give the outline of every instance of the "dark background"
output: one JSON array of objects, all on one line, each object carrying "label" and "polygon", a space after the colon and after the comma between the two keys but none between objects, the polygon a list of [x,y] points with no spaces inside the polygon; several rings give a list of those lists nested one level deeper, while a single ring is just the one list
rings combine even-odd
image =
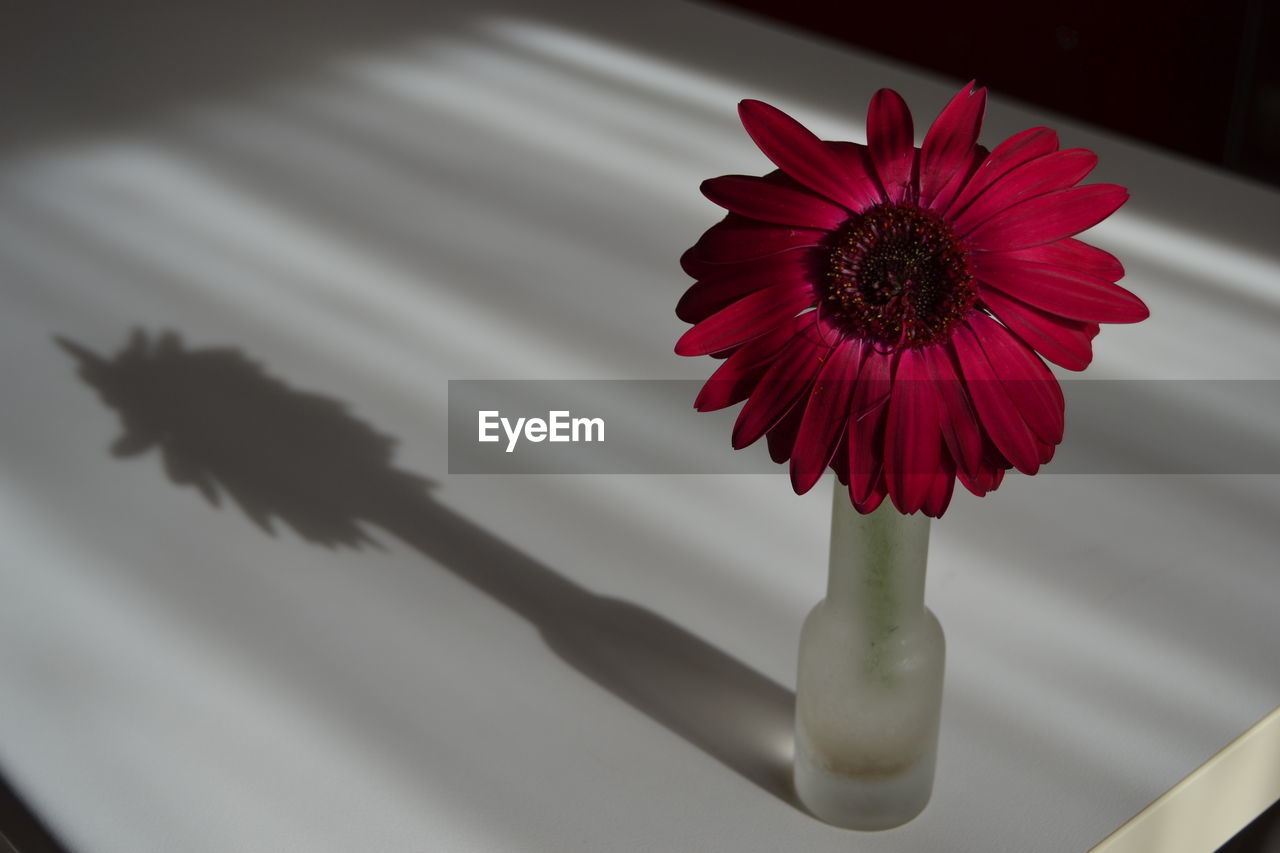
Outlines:
[{"label": "dark background", "polygon": [[953,77],[973,78],[999,92],[1280,186],[1280,3],[1275,0],[1165,0],[1161,3],[1085,0],[1067,3],[1020,2],[948,3],[840,0],[713,0],[829,38]]}]

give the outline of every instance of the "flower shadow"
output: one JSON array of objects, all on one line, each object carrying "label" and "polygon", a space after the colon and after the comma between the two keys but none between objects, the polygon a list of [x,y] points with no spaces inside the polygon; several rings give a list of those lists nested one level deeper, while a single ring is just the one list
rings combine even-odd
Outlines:
[{"label": "flower shadow", "polygon": [[531,622],[559,658],[606,690],[774,796],[794,805],[787,758],[776,747],[789,736],[794,698],[791,691],[658,614],[630,602],[593,593],[435,500],[430,480],[393,466],[394,440],[357,418],[338,400],[291,387],[234,348],[190,348],[173,332],[153,338],[140,331],[110,360],[65,337],[56,342],[77,361],[79,375],[121,419],[125,434],[112,445],[112,453],[123,458],[157,450],[172,483],[197,489],[215,506],[225,497],[268,534],[278,521],[310,543],[330,548],[377,546],[366,528],[381,528]]}]

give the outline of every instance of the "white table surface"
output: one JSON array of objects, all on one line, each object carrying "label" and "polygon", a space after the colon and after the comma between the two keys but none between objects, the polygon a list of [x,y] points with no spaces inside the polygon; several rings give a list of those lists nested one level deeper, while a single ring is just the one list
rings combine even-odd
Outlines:
[{"label": "white table surface", "polygon": [[[703,177],[767,168],[735,120],[740,97],[762,98],[790,111],[827,138],[861,138],[866,100],[881,85],[901,90],[924,127],[958,85],[708,7],[678,3],[594,4],[579,0],[402,4],[384,0],[341,13],[300,4],[230,4],[218,11],[140,7],[61,21],[66,44],[10,30],[10,92],[0,171],[0,766],[73,851],[113,851],[1085,851],[1280,702],[1278,476],[1013,476],[987,500],[960,494],[933,534],[928,599],[947,631],[949,658],[937,789],[923,817],[888,833],[852,834],[815,822],[790,803],[785,786],[795,648],[802,616],[824,591],[827,489],[797,499],[778,476],[449,477],[446,458],[446,380],[461,378],[698,378],[710,362],[675,357],[675,302],[687,283],[674,260],[718,214],[696,191]],[[1121,256],[1153,316],[1140,326],[1104,328],[1090,377],[1280,379],[1280,193],[1015,104],[994,91],[983,142],[1044,122],[1102,157],[1095,179],[1129,185],[1134,199],[1092,237]],[[218,506],[167,476],[159,455],[112,456],[121,421],[82,380],[53,335],[112,357],[134,331],[179,333],[185,357],[155,356],[177,371],[208,347],[231,378],[195,371],[172,387],[229,420],[206,434],[241,442],[231,467],[312,453],[315,468],[263,502],[267,513],[322,520],[305,534],[277,519],[269,536],[224,494]],[[348,460],[372,435],[353,426],[348,444],[309,434],[305,392],[343,403],[348,416],[319,403],[320,419],[352,417],[398,442],[391,459]],[[384,523],[365,526],[376,547],[326,547],[324,526],[379,489]],[[410,473],[434,484],[417,496],[403,484]],[[255,360],[277,383],[236,372]]]}]

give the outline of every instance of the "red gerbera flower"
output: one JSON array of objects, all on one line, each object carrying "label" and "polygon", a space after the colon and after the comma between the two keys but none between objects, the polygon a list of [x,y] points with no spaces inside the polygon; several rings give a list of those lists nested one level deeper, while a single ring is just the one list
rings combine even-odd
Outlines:
[{"label": "red gerbera flower", "polygon": [[1112,214],[1128,197],[1126,189],[1112,184],[1076,185],[1096,166],[1096,154],[1081,148],[1060,150],[1053,130],[1032,127],[988,151],[977,143],[987,92],[970,84],[948,103],[916,149],[910,111],[898,93],[884,88],[872,97],[867,120],[868,145],[822,141],[786,114],[760,101],[743,101],[739,112],[747,132],[778,170],[761,177],[727,175],[704,182],[703,193],[730,212],[683,255],[682,266],[697,281],[681,298],[676,315],[694,325],[676,343],[677,354],[726,357],[695,401],[699,411],[719,409],[746,400],[732,434],[735,449],[767,436],[772,458],[789,464],[796,492],[809,490],[830,464],[860,512],[872,512],[888,495],[900,512],[941,516],[958,480],[979,497],[996,488],[1010,466],[1031,475],[1050,459],[1063,434],[1064,402],[1060,387],[1041,357],[1072,371],[1086,368],[1099,323],[1133,323],[1149,316],[1143,301],[1116,284],[1124,269],[1114,256],[1072,237]]}]

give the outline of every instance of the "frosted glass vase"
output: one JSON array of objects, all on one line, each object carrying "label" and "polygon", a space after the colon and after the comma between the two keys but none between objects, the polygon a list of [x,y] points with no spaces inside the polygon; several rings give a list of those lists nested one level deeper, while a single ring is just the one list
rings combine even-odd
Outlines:
[{"label": "frosted glass vase", "polygon": [[795,785],[800,802],[815,816],[835,826],[864,830],[884,830],[909,822],[925,808],[932,792],[939,727],[945,655],[944,634],[935,616],[923,605],[930,519],[922,514],[903,516],[886,500],[880,508],[865,517],[852,508],[845,488],[835,484],[827,596],[808,615],[801,634],[796,700]]}]

